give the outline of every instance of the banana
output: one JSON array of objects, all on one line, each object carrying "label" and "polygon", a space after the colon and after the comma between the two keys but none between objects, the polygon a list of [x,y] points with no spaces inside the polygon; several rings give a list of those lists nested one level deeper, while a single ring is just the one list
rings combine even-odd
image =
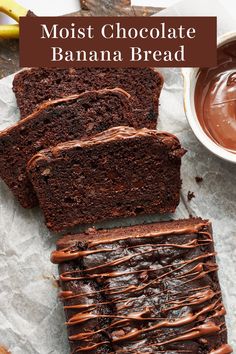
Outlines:
[{"label": "banana", "polygon": [[0,39],[14,39],[19,38],[19,25],[4,25],[0,26]]},{"label": "banana", "polygon": [[[6,14],[15,20],[15,21],[19,22],[19,18],[22,16],[26,16],[28,12],[28,10],[13,0],[1,0],[0,3],[0,12],[2,12]],[[12,29],[10,29],[10,33],[12,33]]]},{"label": "banana", "polygon": [[[24,8],[24,7],[13,0],[0,0],[0,12],[4,13],[12,18],[18,23],[21,16],[26,16],[28,13],[28,9]],[[19,26],[18,24],[16,25],[4,25],[0,26],[0,38],[3,39],[9,38],[7,39],[19,38]]]}]

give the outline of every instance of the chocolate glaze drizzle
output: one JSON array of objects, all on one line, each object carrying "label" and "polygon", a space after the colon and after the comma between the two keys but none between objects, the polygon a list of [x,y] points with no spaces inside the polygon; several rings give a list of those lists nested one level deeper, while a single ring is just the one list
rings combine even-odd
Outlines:
[{"label": "chocolate glaze drizzle", "polygon": [[186,150],[180,147],[180,143],[177,137],[174,135],[166,132],[147,129],[148,128],[136,129],[131,127],[125,126],[121,126],[108,129],[91,137],[87,139],[73,140],[59,144],[54,147],[47,149],[42,149],[39,153],[35,154],[27,165],[32,167],[36,165],[39,161],[44,159],[49,160],[54,157],[60,157],[60,154],[65,151],[69,151],[76,148],[86,148],[97,144],[104,143],[109,143],[115,141],[137,138],[144,137],[152,137],[158,140],[167,146],[171,147],[171,152],[172,156],[183,156],[186,152]]},{"label": "chocolate glaze drizzle", "polygon": [[229,344],[225,344],[223,345],[217,349],[215,350],[213,350],[209,353],[212,354],[228,354],[232,353],[232,349],[231,346],[227,345]]},{"label": "chocolate glaze drizzle", "polygon": [[[140,236],[130,238],[128,233],[109,238],[101,237],[80,243],[79,238],[68,246],[53,252],[51,258],[52,262],[61,264],[60,279],[62,289],[60,296],[64,303],[64,308],[68,315],[67,323],[72,353],[106,353],[102,349],[104,345],[110,348],[109,353],[200,353],[223,354],[228,354],[233,351],[227,343],[226,330],[224,318],[225,310],[221,297],[221,292],[217,280],[214,246],[208,223],[200,223],[192,227],[181,227],[177,230],[170,229],[163,232],[148,231]],[[87,291],[89,284],[96,284],[97,289]],[[98,325],[92,326],[93,322]]]}]

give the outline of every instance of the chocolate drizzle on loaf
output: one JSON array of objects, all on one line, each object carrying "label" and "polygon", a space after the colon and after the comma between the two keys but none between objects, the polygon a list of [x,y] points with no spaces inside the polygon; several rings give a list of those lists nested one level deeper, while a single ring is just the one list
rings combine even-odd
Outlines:
[{"label": "chocolate drizzle on loaf", "polygon": [[174,212],[179,202],[179,196],[181,184],[180,173],[181,158],[186,151],[182,148],[177,138],[171,134],[143,128],[137,130],[130,127],[115,127],[86,140],[66,142],[40,152],[29,161],[28,172],[45,216],[47,226],[54,231],[59,232],[79,224],[87,224],[118,217],[126,217],[141,214],[149,214]]},{"label": "chocolate drizzle on loaf", "polygon": [[23,206],[29,208],[38,204],[37,199],[27,175],[26,169],[26,165],[29,159],[40,150],[68,140],[84,138],[102,131],[108,128],[120,125],[128,125],[141,128],[150,124],[142,115],[138,121],[134,117],[132,110],[132,97],[126,92],[118,88],[111,90],[106,89],[98,91],[92,91],[45,103],[37,111],[13,126],[0,133],[0,176],[4,180]]},{"label": "chocolate drizzle on loaf", "polygon": [[163,85],[163,78],[159,73],[149,68],[77,68],[63,69],[53,68],[49,69],[43,68],[33,68],[24,70],[16,75],[13,82],[13,87],[22,118],[30,114],[44,102],[49,100],[53,100],[70,95],[81,93],[85,91],[98,90],[106,88],[112,88],[119,87],[125,90],[133,97],[136,119],[139,119],[141,115],[152,125],[151,128],[155,130],[158,111],[160,93]]},{"label": "chocolate drizzle on loaf", "polygon": [[156,353],[227,354],[233,351],[227,343],[227,336],[224,317],[225,311],[217,276],[217,268],[210,223],[199,219],[186,220],[108,230],[93,231],[88,233],[63,237],[57,244],[57,251],[52,252],[51,261],[59,264],[60,282],[62,289],[60,296],[64,304],[72,353]]},{"label": "chocolate drizzle on loaf", "polygon": [[84,139],[79,141],[77,140],[64,142],[57,145],[48,149],[45,149],[34,156],[29,162],[29,166],[33,167],[34,163],[38,163],[41,157],[43,159],[48,156],[48,160],[59,157],[63,157],[65,150],[72,150],[78,148],[85,148],[104,143],[111,143],[115,141],[120,141],[128,139],[132,139],[146,137],[150,137],[157,138],[165,144],[169,144],[173,151],[176,156],[184,154],[184,149],[180,148],[178,152],[177,147],[179,147],[179,142],[178,138],[174,135],[169,133],[160,131],[152,130],[145,128],[139,129],[137,130],[131,127],[122,126],[111,128],[99,134],[92,136],[88,140]]}]

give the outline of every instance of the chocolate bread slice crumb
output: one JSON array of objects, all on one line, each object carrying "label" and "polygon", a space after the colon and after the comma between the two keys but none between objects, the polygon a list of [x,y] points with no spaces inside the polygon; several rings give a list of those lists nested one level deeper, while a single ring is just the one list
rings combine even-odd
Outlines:
[{"label": "chocolate bread slice crumb", "polygon": [[155,354],[159,353],[174,354],[231,354],[233,349],[227,344],[227,331],[224,317],[225,313],[218,276],[211,225],[209,221],[198,218],[165,222],[106,230],[92,230],[81,234],[65,236],[57,242],[57,250],[52,253],[51,261],[59,265],[61,291],[60,296],[64,305],[71,353],[92,353]]},{"label": "chocolate bread slice crumb", "polygon": [[159,73],[149,68],[82,68],[60,69],[33,68],[24,70],[16,75],[13,82],[13,90],[15,94],[22,118],[30,114],[42,103],[49,100],[53,100],[70,95],[92,90],[97,90],[105,88],[111,88],[120,87],[129,93],[134,99],[134,104],[136,116],[144,115],[149,122],[148,128],[156,129],[159,101],[159,97],[163,84],[163,78]]},{"label": "chocolate bread slice crumb", "polygon": [[133,216],[141,214],[170,213],[174,212],[179,202],[181,184],[180,173],[181,158],[185,152],[181,147],[179,140],[174,135],[144,128],[139,130],[129,127],[114,127],[87,140],[66,142],[57,146],[40,152],[33,157],[28,165],[28,171],[45,217],[48,228],[59,232],[76,225],[91,223],[112,218]]},{"label": "chocolate bread slice crumb", "polygon": [[108,128],[120,125],[129,125],[137,127],[149,126],[149,122],[141,115],[137,121],[132,112],[132,97],[126,92],[118,88],[111,90],[92,91],[45,103],[34,113],[10,128],[0,133],[0,175],[18,199],[22,206],[28,208],[34,207],[38,204],[37,199],[27,175],[26,167],[27,161],[40,150],[68,140],[79,139],[102,131]]}]

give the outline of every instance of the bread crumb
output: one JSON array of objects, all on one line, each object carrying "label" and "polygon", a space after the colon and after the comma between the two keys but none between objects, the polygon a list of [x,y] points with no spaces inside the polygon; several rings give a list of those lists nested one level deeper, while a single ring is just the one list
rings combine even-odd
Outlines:
[{"label": "bread crumb", "polygon": [[194,192],[188,191],[187,197],[189,202],[190,201],[194,198],[195,198],[195,196]]},{"label": "bread crumb", "polygon": [[199,176],[196,176],[195,179],[196,183],[201,183],[203,180],[203,178]]}]

